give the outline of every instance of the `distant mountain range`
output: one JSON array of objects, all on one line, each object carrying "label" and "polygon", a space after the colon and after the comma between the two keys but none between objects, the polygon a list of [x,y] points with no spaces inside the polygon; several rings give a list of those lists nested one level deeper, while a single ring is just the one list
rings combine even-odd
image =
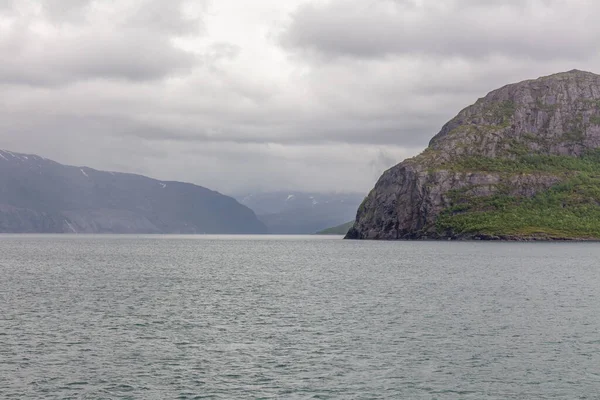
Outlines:
[{"label": "distant mountain range", "polygon": [[313,234],[322,230],[345,223],[355,218],[357,209],[365,197],[364,193],[312,193],[296,191],[278,191],[274,192],[250,193],[236,196],[240,202],[255,211],[259,218],[267,227],[269,233],[276,234]]},{"label": "distant mountain range", "polygon": [[257,218],[253,211],[232,198],[206,188],[191,184],[171,181],[161,181],[138,175],[122,173],[100,171],[85,167],[66,166],[36,155],[21,154],[0,149],[0,232],[21,233],[35,232],[40,233],[193,233],[234,234],[266,233],[267,229]]}]

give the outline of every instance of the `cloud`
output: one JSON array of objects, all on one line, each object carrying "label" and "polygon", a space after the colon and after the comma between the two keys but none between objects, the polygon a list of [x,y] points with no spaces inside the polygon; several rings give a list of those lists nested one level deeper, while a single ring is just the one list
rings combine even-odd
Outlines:
[{"label": "cloud", "polygon": [[314,0],[196,1],[126,0],[114,2],[95,0],[0,0],[0,148],[39,154],[65,163],[150,175],[161,179],[189,181],[228,193],[257,190],[346,190],[367,192],[384,169],[422,150],[448,119],[486,93],[505,84],[575,68],[599,72],[600,60],[595,42],[599,30],[592,20],[600,6],[590,0],[508,0],[495,2],[479,0]]},{"label": "cloud", "polygon": [[5,19],[5,23],[0,26],[0,50],[4,56],[0,68],[0,82],[35,85],[50,85],[65,84],[88,79],[116,79],[138,81],[155,80],[188,70],[200,61],[195,55],[174,46],[173,37],[202,29],[198,19],[185,17],[181,1],[169,2],[168,7],[160,0],[120,2],[118,8],[107,7],[98,2],[79,0],[47,0],[40,3],[16,2],[12,4],[13,16]]},{"label": "cloud", "polygon": [[308,3],[297,10],[292,23],[282,40],[289,47],[315,52],[320,55],[365,58],[376,58],[404,54],[443,57],[457,56],[473,59],[501,54],[538,60],[567,59],[585,59],[591,51],[596,52],[596,39],[600,34],[600,28],[593,17],[600,12],[600,4],[586,0],[534,0],[500,1],[463,0],[413,2],[388,0],[372,0],[360,2],[352,0],[334,0],[327,2]]}]

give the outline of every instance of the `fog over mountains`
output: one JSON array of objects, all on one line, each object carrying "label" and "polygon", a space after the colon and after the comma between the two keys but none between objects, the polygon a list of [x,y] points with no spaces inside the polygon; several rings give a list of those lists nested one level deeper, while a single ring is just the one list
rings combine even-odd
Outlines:
[{"label": "fog over mountains", "polygon": [[241,203],[254,210],[258,217],[267,227],[269,233],[278,234],[310,234],[354,220],[358,207],[366,195],[362,193],[324,193],[292,191],[277,191],[273,192],[248,193],[236,196]]},{"label": "fog over mountains", "polygon": [[85,167],[66,166],[36,155],[22,154],[0,149],[0,232],[23,233],[211,233],[219,234],[266,233],[266,226],[259,221],[253,211],[230,197],[197,185],[172,181],[161,181],[138,175],[101,171]]}]

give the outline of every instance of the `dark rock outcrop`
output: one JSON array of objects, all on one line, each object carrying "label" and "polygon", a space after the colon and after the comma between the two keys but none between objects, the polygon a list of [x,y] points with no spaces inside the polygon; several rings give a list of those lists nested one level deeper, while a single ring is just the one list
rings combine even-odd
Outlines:
[{"label": "dark rock outcrop", "polygon": [[253,211],[229,197],[203,187],[180,182],[160,181],[138,175],[100,171],[85,167],[66,166],[41,157],[0,150],[0,232],[11,233],[221,233],[226,234],[249,233],[266,233],[266,227],[257,218]]},{"label": "dark rock outcrop", "polygon": [[[577,171],[565,171],[544,164],[544,160],[555,161],[562,157],[579,158],[600,147],[600,75],[574,70],[567,72],[509,85],[494,91],[463,110],[443,127],[424,152],[393,167],[385,172],[358,210],[355,223],[346,238],[359,239],[388,239],[509,238],[570,238],[560,233],[548,235],[543,226],[539,226],[527,235],[518,233],[528,231],[526,226],[512,228],[515,234],[495,234],[491,223],[488,232],[479,232],[475,229],[456,229],[440,224],[440,216],[460,214],[461,210],[477,213],[480,221],[485,212],[501,213],[499,206],[481,205],[476,208],[473,204],[502,195],[516,206],[525,199],[531,199],[573,176]],[[584,199],[591,204],[600,199]]]}]

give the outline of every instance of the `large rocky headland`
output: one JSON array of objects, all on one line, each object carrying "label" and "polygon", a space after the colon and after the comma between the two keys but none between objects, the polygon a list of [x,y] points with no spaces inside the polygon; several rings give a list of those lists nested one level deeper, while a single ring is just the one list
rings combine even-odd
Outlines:
[{"label": "large rocky headland", "polygon": [[460,112],[436,134],[422,153],[385,171],[358,210],[356,220],[346,237],[353,239],[490,239],[517,240],[600,240],[600,75],[574,70],[505,86],[488,94]]}]

